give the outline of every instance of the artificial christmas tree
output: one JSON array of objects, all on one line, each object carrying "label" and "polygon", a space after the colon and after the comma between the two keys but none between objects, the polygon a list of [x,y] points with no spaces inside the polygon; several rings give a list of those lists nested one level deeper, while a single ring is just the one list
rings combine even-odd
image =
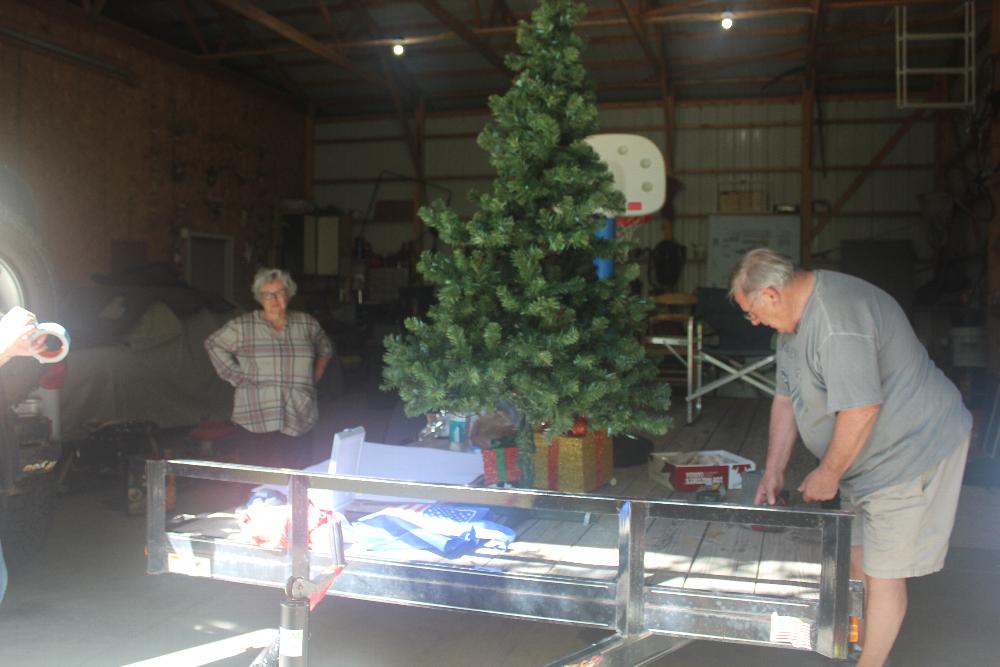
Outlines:
[{"label": "artificial christmas tree", "polygon": [[640,342],[650,303],[630,293],[629,284],[639,274],[636,265],[620,265],[610,278],[598,280],[593,264],[595,257],[625,259],[628,245],[621,240],[596,238],[595,232],[605,227],[606,214],[624,209],[624,197],[614,189],[612,175],[584,139],[597,130],[597,106],[581,60],[582,40],[572,31],[585,6],[569,0],[544,0],[528,22],[520,24],[516,40],[522,53],[508,56],[507,65],[518,74],[510,91],[489,101],[494,117],[477,139],[497,173],[491,192],[471,195],[479,210],[466,221],[437,201],[419,214],[450,248],[450,252],[424,252],[417,269],[436,290],[437,301],[424,320],[408,318],[405,335],[386,339],[384,388],[398,390],[409,415],[440,410],[467,414],[492,410],[502,401],[513,405],[524,421],[517,439],[521,484],[531,484],[534,473],[534,429],[544,423],[548,440],[568,430],[578,416],[585,415],[591,428],[620,432],[634,427],[661,434],[668,426],[669,386],[657,381],[657,371]]}]

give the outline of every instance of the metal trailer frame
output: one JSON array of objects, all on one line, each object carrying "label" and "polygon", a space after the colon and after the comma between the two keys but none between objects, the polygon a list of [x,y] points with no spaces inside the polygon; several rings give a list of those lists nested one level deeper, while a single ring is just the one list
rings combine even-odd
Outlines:
[{"label": "metal trailer frame", "polygon": [[[617,515],[619,563],[616,579],[609,581],[565,576],[506,573],[473,566],[396,562],[353,556],[328,594],[374,601],[479,612],[509,617],[607,629],[615,634],[551,665],[601,665],[605,667],[645,665],[695,639],[702,639],[791,648],[789,644],[770,636],[775,614],[808,624],[810,648],[826,657],[847,658],[851,616],[861,617],[861,583],[849,581],[851,514],[837,511],[614,497],[521,489],[513,490],[399,481],[190,460],[147,461],[148,574],[175,573],[282,588],[289,582],[320,578],[336,564],[336,548],[329,554],[308,550],[308,489],[318,489],[555,512],[582,519],[586,514]],[[820,530],[821,566],[818,600],[803,600],[647,586],[644,581],[645,520],[656,517]],[[289,485],[291,516],[287,549],[279,550],[167,530],[165,496],[167,475],[227,482]]]}]

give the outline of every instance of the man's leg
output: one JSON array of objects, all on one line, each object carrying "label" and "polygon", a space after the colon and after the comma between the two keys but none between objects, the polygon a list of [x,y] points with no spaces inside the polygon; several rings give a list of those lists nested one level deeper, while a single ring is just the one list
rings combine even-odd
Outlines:
[{"label": "man's leg", "polygon": [[862,640],[863,651],[857,663],[857,667],[881,667],[885,664],[899,631],[905,615],[907,606],[907,586],[906,579],[890,579],[865,576],[866,591],[864,629]]},{"label": "man's leg", "polygon": [[[862,547],[857,545],[853,545],[851,551],[850,576],[852,580],[860,581],[864,585],[865,591],[865,603],[867,606],[867,584],[866,577],[863,571],[862,562]],[[863,644],[865,633],[865,623],[866,615],[858,620],[858,646]],[[863,614],[867,615],[867,610],[863,610]],[[855,521],[860,520],[856,518]]]}]

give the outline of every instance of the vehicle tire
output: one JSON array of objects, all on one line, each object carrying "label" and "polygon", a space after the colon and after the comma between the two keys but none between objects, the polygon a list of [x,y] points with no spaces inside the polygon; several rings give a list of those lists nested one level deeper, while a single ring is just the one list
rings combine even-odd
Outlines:
[{"label": "vehicle tire", "polygon": [[[50,321],[55,314],[54,291],[51,271],[33,228],[34,214],[30,192],[8,169],[0,165],[0,311],[5,312],[12,307],[19,305],[35,313],[40,321]],[[12,495],[0,495],[0,532],[5,560],[15,566],[38,551],[44,543],[51,525],[55,498],[55,473],[47,472],[16,476]],[[43,370],[35,359],[17,358],[4,365],[0,378],[3,384],[0,394],[5,396],[7,404],[0,405],[0,410],[8,410],[35,388]],[[21,443],[16,439],[12,442],[0,443],[9,450],[0,454],[15,457],[15,466],[20,474],[23,464]]]},{"label": "vehicle tire", "polygon": [[0,311],[4,312],[14,306],[19,305],[35,313],[40,321],[51,321],[55,313],[53,280],[49,265],[32,229],[25,224],[10,210],[0,206],[0,287]]},{"label": "vehicle tire", "polygon": [[[52,274],[46,258],[24,212],[31,209],[23,203],[23,197],[12,199],[19,205],[15,208],[0,201],[0,313],[5,312],[14,306],[21,306],[33,312],[40,322],[55,319],[55,300]],[[42,370],[34,359],[17,358],[5,365],[2,376],[8,400],[14,403],[20,402],[26,394],[36,387]],[[12,182],[8,180],[5,184],[0,181],[0,193],[12,194]]]}]

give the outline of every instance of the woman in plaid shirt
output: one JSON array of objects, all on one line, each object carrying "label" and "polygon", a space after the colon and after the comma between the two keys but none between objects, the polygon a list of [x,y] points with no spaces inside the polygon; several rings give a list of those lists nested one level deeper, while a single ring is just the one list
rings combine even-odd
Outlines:
[{"label": "woman in plaid shirt", "polygon": [[249,452],[253,463],[301,468],[311,463],[311,438],[307,437],[318,419],[316,387],[333,355],[332,343],[315,318],[305,313],[287,310],[288,301],[295,295],[296,285],[288,273],[279,269],[267,268],[257,271],[251,290],[262,308],[233,319],[206,339],[205,347],[219,376],[235,387],[232,421],[246,431],[241,443]]}]

